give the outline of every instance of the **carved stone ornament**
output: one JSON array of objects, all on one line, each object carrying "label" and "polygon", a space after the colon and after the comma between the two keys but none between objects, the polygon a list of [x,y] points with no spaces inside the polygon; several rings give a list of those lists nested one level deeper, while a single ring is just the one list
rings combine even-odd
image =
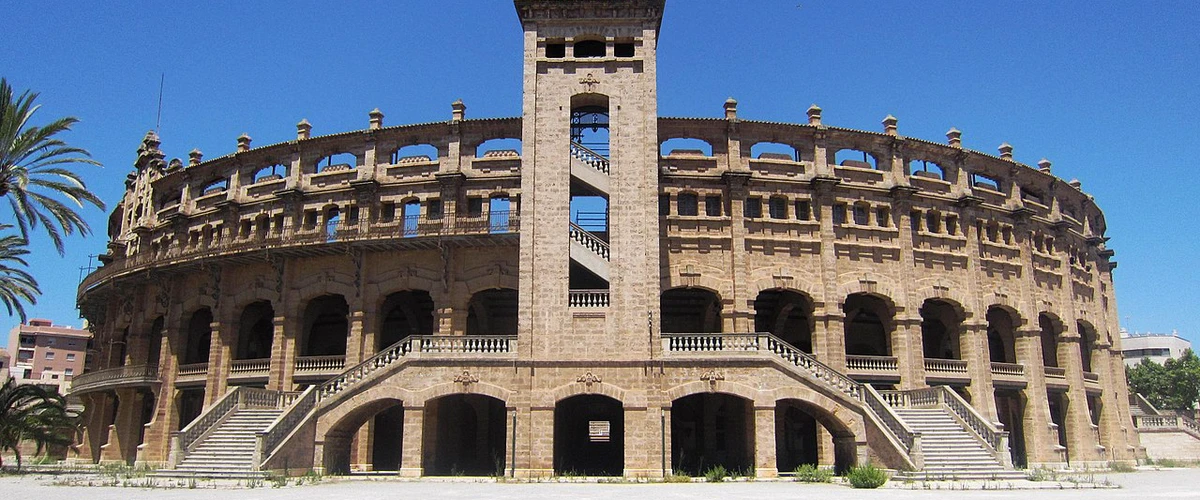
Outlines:
[{"label": "carved stone ornament", "polygon": [[461,374],[455,377],[453,381],[464,386],[465,388],[472,384],[479,382],[478,377],[474,376],[468,371],[464,370]]},{"label": "carved stone ornament", "polygon": [[725,379],[723,374],[714,370],[711,370],[701,375],[700,379],[709,383],[710,387],[710,390],[715,391],[716,386],[718,381],[724,381]]},{"label": "carved stone ornament", "polygon": [[589,389],[595,384],[602,383],[602,379],[598,376],[589,371],[583,375],[577,378],[576,382],[585,384]]},{"label": "carved stone ornament", "polygon": [[592,73],[588,73],[584,78],[578,81],[585,86],[588,92],[594,92],[596,87],[600,82]]}]

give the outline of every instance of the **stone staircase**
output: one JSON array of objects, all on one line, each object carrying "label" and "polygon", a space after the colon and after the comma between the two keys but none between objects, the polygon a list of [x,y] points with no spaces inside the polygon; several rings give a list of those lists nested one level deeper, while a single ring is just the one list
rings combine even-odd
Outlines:
[{"label": "stone staircase", "polygon": [[924,468],[920,471],[902,473],[897,476],[903,479],[924,480],[1018,480],[1026,477],[1023,472],[1005,468],[982,443],[944,408],[898,408],[894,411],[916,432],[921,434],[921,448],[924,459]]},{"label": "stone staircase", "polygon": [[160,471],[160,475],[218,477],[252,477],[263,476],[262,472],[254,471],[253,464],[256,442],[256,433],[266,430],[284,411],[283,409],[255,409],[244,408],[236,410],[226,419],[215,427],[207,436],[200,440],[174,470]]}]

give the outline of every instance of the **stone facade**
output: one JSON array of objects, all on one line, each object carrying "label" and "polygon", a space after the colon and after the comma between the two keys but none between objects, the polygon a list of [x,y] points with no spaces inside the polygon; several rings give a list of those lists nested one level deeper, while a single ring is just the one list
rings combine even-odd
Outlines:
[{"label": "stone facade", "polygon": [[[404,475],[468,474],[661,476],[720,464],[768,477],[806,462],[841,468],[870,459],[898,469],[919,466],[918,450],[883,405],[901,391],[948,384],[987,421],[1004,425],[1018,465],[1133,460],[1137,447],[1122,368],[1110,260],[1103,215],[1089,195],[1051,175],[1049,161],[1034,168],[1014,162],[1007,145],[998,157],[963,149],[960,132],[952,130],[945,145],[904,137],[889,116],[881,134],[826,126],[816,105],[803,125],[742,120],[732,99],[719,119],[658,118],[655,63],[663,0],[581,1],[516,0],[525,35],[524,107],[521,118],[467,119],[465,104],[454,102],[450,121],[387,127],[376,109],[366,130],[316,137],[307,121],[298,124],[296,141],[256,148],[243,135],[234,154],[206,161],[200,152],[167,162],[153,133],[145,137],[123,200],[110,218],[110,255],[81,285],[78,299],[104,353],[123,341],[126,355],[77,382],[88,406],[85,455],[95,461],[168,462],[173,434],[236,385],[290,391],[316,385],[315,408],[285,452],[325,471],[395,470]],[[573,218],[575,206],[602,206],[601,223]]]}]

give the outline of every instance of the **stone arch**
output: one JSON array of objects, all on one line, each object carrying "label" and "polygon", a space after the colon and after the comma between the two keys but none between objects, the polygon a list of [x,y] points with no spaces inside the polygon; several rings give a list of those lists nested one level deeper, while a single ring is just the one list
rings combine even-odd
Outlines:
[{"label": "stone arch", "polygon": [[865,423],[857,409],[845,401],[829,397],[809,387],[792,385],[775,389],[769,396],[772,402],[787,400],[803,401],[805,405],[813,407],[813,411],[821,414],[818,420],[829,429],[835,437],[861,436],[864,432]]},{"label": "stone arch", "polygon": [[987,322],[987,337],[990,362],[1018,363],[1016,345],[1017,333],[1022,323],[1019,313],[1014,309],[1005,305],[993,304],[987,308],[986,318]]},{"label": "stone arch", "polygon": [[341,295],[349,299],[358,295],[353,276],[343,272],[326,268],[323,272],[316,273],[294,280],[289,303],[295,304],[306,303],[316,297],[324,295]]},{"label": "stone arch", "polygon": [[246,287],[241,287],[231,295],[227,296],[225,301],[231,305],[235,311],[239,311],[253,303],[262,301],[266,301],[274,303],[278,301],[279,295],[272,287],[253,285]]},{"label": "stone arch", "polygon": [[435,316],[436,302],[429,290],[411,289],[399,289],[378,297],[374,302],[376,314],[376,336],[375,345],[369,347],[376,352],[411,335],[430,335],[435,332],[436,322]]},{"label": "stone arch", "polygon": [[1082,371],[1087,372],[1094,372],[1094,356],[1099,338],[1099,332],[1087,319],[1077,319],[1076,324],[1079,337],[1078,346]]},{"label": "stone arch", "polygon": [[[842,443],[866,440],[865,423],[855,409],[813,392],[808,388],[790,387],[775,393],[775,444],[776,468],[781,471],[791,471],[801,464],[820,465],[821,449],[832,450],[834,470],[844,471],[855,464],[857,457]],[[820,428],[825,428],[827,440],[822,442]]]},{"label": "stone arch", "polygon": [[319,427],[317,438],[323,443],[321,459],[326,472],[330,474],[346,474],[350,473],[351,457],[351,446],[358,429],[381,413],[396,407],[403,408],[403,400],[392,397],[383,397],[358,404],[349,410],[341,413],[327,425]]},{"label": "stone arch", "polygon": [[455,394],[471,394],[489,396],[504,402],[508,407],[508,400],[512,397],[513,391],[504,388],[496,385],[484,382],[474,382],[467,384],[456,382],[443,382],[412,393],[412,401],[414,406],[426,406],[428,402],[444,396]]},{"label": "stone arch", "polygon": [[768,332],[804,352],[813,353],[812,336],[816,323],[815,313],[816,309],[815,302],[810,295],[802,291],[789,288],[769,288],[759,290],[752,303],[754,312],[754,330],[758,332]]},{"label": "stone arch", "polygon": [[896,307],[890,298],[874,293],[857,292],[847,296],[842,302],[841,307],[844,318],[845,351],[847,355],[864,356],[892,356],[893,335],[896,328]]},{"label": "stone arch", "polygon": [[801,269],[793,267],[764,267],[751,271],[748,290],[756,290],[758,294],[765,290],[790,290],[808,296],[813,302],[816,307],[822,307],[825,298],[820,296],[824,291],[819,287],[813,290],[805,290],[798,287],[798,285],[805,284],[822,283],[820,275],[807,269]]},{"label": "stone arch", "polygon": [[620,400],[602,394],[581,394],[557,401],[554,406],[553,463],[556,474],[580,474],[590,476],[622,476],[625,468],[626,427],[624,407]]},{"label": "stone arch", "polygon": [[964,325],[967,313],[961,305],[951,299],[939,298],[929,298],[924,300],[920,307],[922,344],[924,357],[934,359],[963,359],[961,336],[965,330]]},{"label": "stone arch", "polygon": [[691,287],[665,289],[659,294],[660,306],[660,328],[666,333],[718,333],[723,331],[724,325],[723,309],[724,302],[720,294],[705,288]]},{"label": "stone arch", "polygon": [[763,393],[751,386],[742,383],[723,380],[708,381],[699,380],[680,384],[665,390],[665,401],[670,402],[691,395],[707,393],[721,393],[740,397],[749,400],[757,406],[769,404],[769,400],[765,398]]},{"label": "stone arch", "polygon": [[676,288],[700,288],[712,291],[720,296],[730,296],[732,291],[729,287],[729,281],[723,278],[725,271],[715,267],[703,265],[696,262],[685,261],[670,266],[665,271],[660,281],[660,290],[666,290]]},{"label": "stone arch", "polygon": [[514,288],[484,289],[472,295],[468,301],[467,308],[466,335],[516,335],[518,330],[519,300],[518,290]]},{"label": "stone arch", "polygon": [[[427,290],[433,295],[435,291],[443,289],[440,280],[434,276],[440,276],[440,272],[422,267],[394,269],[381,272],[373,272],[368,286],[374,289],[374,294],[379,302],[377,306],[382,304],[387,295],[398,291],[409,290]],[[434,295],[434,301],[438,302],[438,297]]]},{"label": "stone arch", "polygon": [[874,296],[882,300],[887,304],[889,314],[894,316],[903,310],[903,306],[897,303],[894,298],[906,296],[891,278],[873,273],[865,273],[860,276],[856,276],[852,279],[839,282],[836,297],[842,302],[838,304],[839,308],[843,307],[845,299],[856,294],[864,294]]},{"label": "stone arch", "polygon": [[463,391],[447,394],[425,401],[422,438],[424,443],[422,465],[425,475],[470,475],[493,476],[502,474],[509,458],[505,453],[509,437],[507,432],[508,410],[504,400],[483,394]]},{"label": "stone arch", "polygon": [[1038,322],[1042,351],[1042,358],[1043,366],[1052,367],[1060,367],[1060,362],[1057,351],[1058,345],[1060,343],[1062,334],[1066,332],[1066,326],[1055,313],[1042,311],[1038,315]]},{"label": "stone arch", "polygon": [[[539,391],[538,403],[534,406],[549,407],[569,398],[582,395],[602,395],[621,402],[626,407],[645,407],[645,401],[630,401],[631,395],[624,389],[610,383],[596,382],[589,384],[585,382],[571,382],[554,388],[549,391]],[[633,397],[637,399],[645,399],[640,397]]]},{"label": "stone arch", "polygon": [[483,291],[491,289],[508,289],[519,290],[518,281],[518,276],[501,272],[497,272],[471,278],[462,282],[465,287],[468,297]]}]

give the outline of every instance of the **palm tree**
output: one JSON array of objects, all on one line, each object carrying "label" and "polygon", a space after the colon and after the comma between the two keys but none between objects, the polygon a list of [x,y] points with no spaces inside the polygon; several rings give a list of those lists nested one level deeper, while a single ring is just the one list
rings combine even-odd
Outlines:
[{"label": "palm tree", "polygon": [[[26,316],[22,301],[35,305],[37,296],[41,293],[36,280],[24,268],[28,266],[22,256],[30,252],[25,248],[26,240],[14,235],[0,236],[0,303],[5,306],[10,317],[15,311],[19,316],[23,324],[26,320]],[[12,225],[0,224],[0,231],[11,229]]]},{"label": "palm tree", "polygon": [[[13,378],[9,377],[0,389],[0,451],[10,450],[15,454],[18,471],[23,463],[19,445],[24,441],[32,442],[36,445],[35,457],[51,446],[64,446],[74,448],[75,438],[78,432],[79,416],[76,412],[67,408],[63,396],[32,384],[16,384]],[[0,459],[0,466],[4,465]]]},{"label": "palm tree", "polygon": [[85,202],[104,210],[104,203],[87,189],[80,176],[63,166],[71,164],[84,164],[99,165],[86,150],[70,146],[53,136],[70,129],[78,120],[73,117],[60,118],[40,127],[30,125],[31,116],[41,107],[33,104],[39,94],[27,90],[14,99],[13,89],[0,77],[0,197],[8,197],[22,239],[28,240],[29,229],[42,224],[61,256],[64,251],[62,234],[70,235],[77,231],[85,235],[91,231],[88,225],[74,208],[55,197],[65,198],[81,208]]}]

